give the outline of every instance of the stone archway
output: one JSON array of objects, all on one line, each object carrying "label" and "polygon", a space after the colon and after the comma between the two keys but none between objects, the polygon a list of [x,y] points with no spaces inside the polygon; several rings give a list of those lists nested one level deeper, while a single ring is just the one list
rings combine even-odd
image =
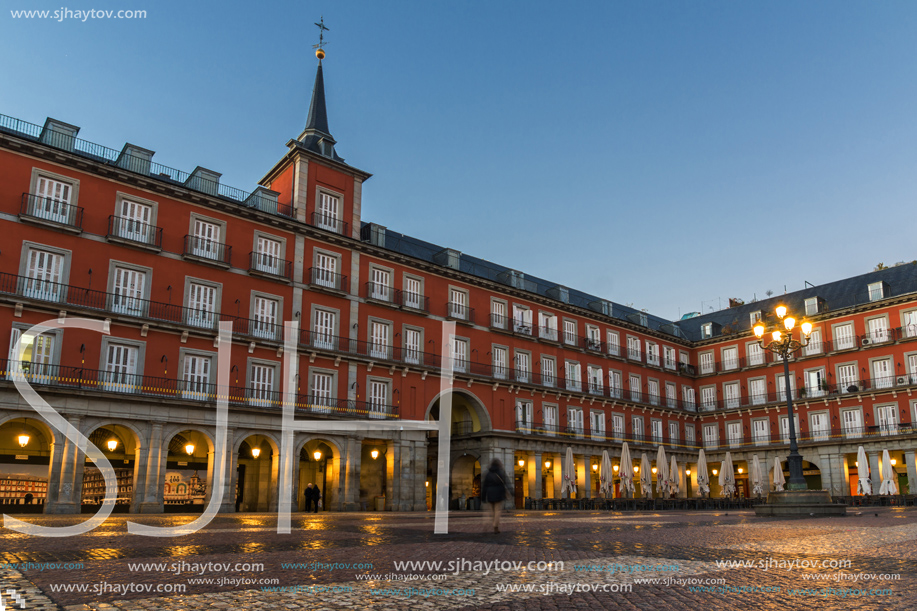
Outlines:
[{"label": "stone archway", "polygon": [[55,437],[52,430],[41,420],[33,418],[10,416],[0,422],[0,513],[44,513],[48,502],[52,458]]},{"label": "stone archway", "polygon": [[163,504],[163,511],[167,513],[199,513],[203,511],[210,497],[214,468],[214,442],[209,433],[198,428],[188,428],[168,433],[163,436],[163,457],[164,468],[161,473],[159,494]]},{"label": "stone archway", "polygon": [[235,505],[237,512],[261,512],[276,511],[278,504],[279,444],[272,436],[262,433],[250,433],[241,437],[235,447],[237,462]]},{"label": "stone archway", "polygon": [[[453,436],[481,432],[488,432],[493,430],[491,417],[485,405],[476,395],[465,389],[454,388],[447,392],[451,393],[452,403],[452,421],[451,432]],[[439,393],[429,404],[425,413],[425,420],[439,421],[439,403],[445,393]]]},{"label": "stone archway", "polygon": [[337,443],[326,437],[308,437],[300,443],[295,455],[297,468],[292,482],[294,506],[300,511],[305,511],[305,490],[310,483],[318,487],[322,495],[321,504],[321,511],[340,510],[341,473],[345,466],[342,462],[342,453]]},{"label": "stone archway", "polygon": [[[114,513],[124,513],[135,511],[138,487],[137,483],[138,471],[140,465],[142,436],[131,422],[101,422],[92,425],[85,434],[89,441],[99,449],[109,461],[115,473],[116,483]],[[79,492],[76,496],[80,503],[82,513],[96,513],[107,494],[106,484],[101,471],[94,463],[88,462],[80,455],[78,459],[75,486]]]}]

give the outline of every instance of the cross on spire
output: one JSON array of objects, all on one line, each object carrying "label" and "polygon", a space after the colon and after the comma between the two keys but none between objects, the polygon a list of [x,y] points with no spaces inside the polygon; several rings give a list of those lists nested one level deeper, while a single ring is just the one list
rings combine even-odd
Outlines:
[{"label": "cross on spire", "polygon": [[320,22],[313,24],[319,27],[320,35],[319,44],[313,45],[313,49],[316,49],[316,54],[319,59],[322,59],[324,56],[324,52],[323,48],[326,43],[324,42],[323,37],[325,31],[329,31],[331,30],[324,25],[323,17],[322,15]]}]

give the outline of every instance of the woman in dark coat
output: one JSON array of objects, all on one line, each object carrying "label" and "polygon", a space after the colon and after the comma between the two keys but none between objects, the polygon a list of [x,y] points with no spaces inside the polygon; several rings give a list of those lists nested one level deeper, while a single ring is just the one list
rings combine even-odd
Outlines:
[{"label": "woman in dark coat", "polygon": [[485,503],[485,519],[492,513],[492,523],[495,534],[499,533],[499,524],[502,505],[507,498],[510,491],[507,481],[507,477],[501,461],[495,458],[492,462],[482,484],[482,496]]}]

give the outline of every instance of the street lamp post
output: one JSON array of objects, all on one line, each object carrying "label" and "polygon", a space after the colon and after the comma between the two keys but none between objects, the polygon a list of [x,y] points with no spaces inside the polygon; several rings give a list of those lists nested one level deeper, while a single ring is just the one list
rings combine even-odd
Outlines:
[{"label": "street lamp post", "polygon": [[779,322],[776,329],[771,332],[771,341],[765,342],[764,337],[767,332],[767,326],[763,319],[755,323],[753,329],[759,345],[764,349],[780,355],[784,366],[785,393],[787,402],[788,424],[790,440],[790,453],[788,457],[790,476],[787,485],[787,490],[807,490],[807,485],[803,475],[802,458],[798,451],[793,400],[790,383],[789,356],[808,345],[812,327],[810,322],[804,321],[800,326],[802,336],[798,341],[793,335],[793,330],[796,325],[796,319],[788,315],[786,306],[779,305],[775,310],[777,317],[782,324],[784,330],[779,329]]}]

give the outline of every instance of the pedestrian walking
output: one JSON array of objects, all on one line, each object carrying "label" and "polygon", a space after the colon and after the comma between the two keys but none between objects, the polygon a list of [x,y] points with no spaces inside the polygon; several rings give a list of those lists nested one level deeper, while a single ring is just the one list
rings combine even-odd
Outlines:
[{"label": "pedestrian walking", "polygon": [[507,477],[502,462],[495,458],[492,462],[482,484],[482,493],[485,503],[485,521],[492,512],[492,521],[493,529],[495,534],[500,533],[499,529],[500,517],[503,503],[511,493],[507,483]]},{"label": "pedestrian walking", "polygon": [[318,499],[317,492],[317,488],[314,488],[312,483],[309,483],[306,488],[305,493],[305,512],[309,512],[312,508],[314,502],[317,510]]}]

